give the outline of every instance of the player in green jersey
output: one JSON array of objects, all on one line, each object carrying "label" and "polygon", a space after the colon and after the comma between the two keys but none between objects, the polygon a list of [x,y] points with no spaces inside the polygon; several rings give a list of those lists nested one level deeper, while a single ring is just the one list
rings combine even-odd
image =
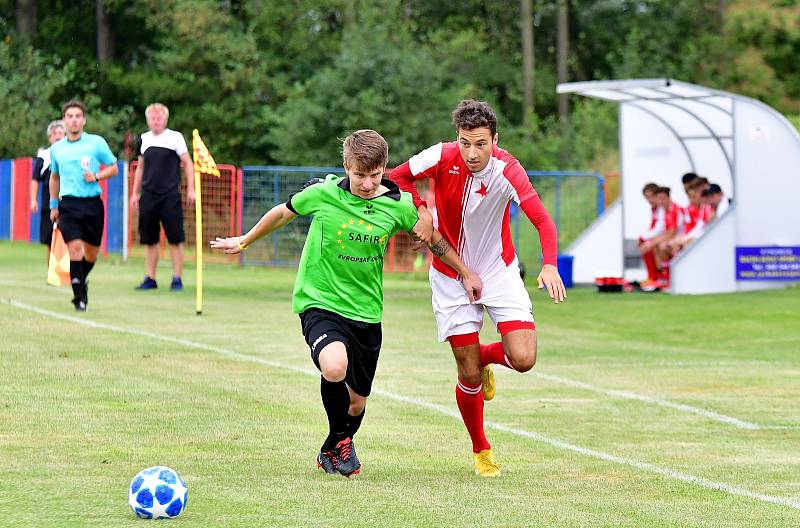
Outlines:
[{"label": "player in green jersey", "polygon": [[[293,293],[293,310],[300,315],[303,334],[310,348],[312,360],[321,372],[321,394],[329,425],[329,433],[317,457],[317,465],[328,473],[349,476],[359,473],[361,468],[352,438],[360,426],[376,370],[382,338],[381,327],[383,304],[382,276],[384,255],[390,238],[398,231],[407,231],[416,239],[424,241],[432,252],[457,271],[470,299],[479,299],[482,286],[480,278],[466,267],[439,232],[432,229],[430,216],[420,219],[410,194],[401,192],[395,183],[383,177],[388,160],[388,145],[382,136],[373,130],[360,130],[345,138],[343,145],[343,163],[347,177],[329,176],[320,183],[308,186],[271,210],[245,235],[211,241],[211,247],[232,254],[238,253],[260,238],[286,225],[299,215],[314,215],[303,250]],[[425,232],[433,233],[426,240]]]}]

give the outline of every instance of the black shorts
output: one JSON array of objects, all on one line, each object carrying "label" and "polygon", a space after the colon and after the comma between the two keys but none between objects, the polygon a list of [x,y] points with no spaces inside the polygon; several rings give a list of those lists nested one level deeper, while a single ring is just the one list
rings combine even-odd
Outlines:
[{"label": "black shorts", "polygon": [[171,193],[162,195],[143,192],[141,196],[139,206],[139,226],[140,242],[145,245],[153,245],[159,243],[160,230],[162,224],[169,244],[179,244],[185,241],[183,221],[182,201],[180,193]]},{"label": "black shorts", "polygon": [[99,247],[101,244],[104,225],[104,204],[99,196],[95,197],[81,198],[70,196],[63,196],[59,203],[59,216],[57,222],[65,241],[81,240],[88,244]]},{"label": "black shorts", "polygon": [[50,209],[42,209],[41,211],[40,226],[39,230],[40,234],[40,242],[50,247],[51,243],[53,230],[53,226],[52,222],[50,218]]},{"label": "black shorts", "polygon": [[376,371],[382,339],[381,323],[369,323],[348,319],[327,310],[312,308],[300,314],[303,335],[311,351],[311,357],[319,370],[319,355],[322,349],[330,343],[338,341],[343,343],[347,349],[348,365],[345,380],[348,386],[356,393],[364,397],[369,396]]}]

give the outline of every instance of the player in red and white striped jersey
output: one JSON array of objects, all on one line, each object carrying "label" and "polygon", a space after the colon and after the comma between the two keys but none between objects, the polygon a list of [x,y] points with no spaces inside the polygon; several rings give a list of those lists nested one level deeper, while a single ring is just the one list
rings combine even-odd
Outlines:
[{"label": "player in red and white striped jersey", "polygon": [[670,257],[667,244],[676,234],[682,232],[683,224],[684,209],[671,200],[670,195],[671,189],[667,187],[660,187],[655,194],[657,204],[664,212],[664,231],[660,234],[647,242],[646,246],[653,249],[655,257],[657,271],[655,284],[646,289],[650,290],[663,289],[669,285],[669,269],[668,265]]},{"label": "player in red and white striped jersey", "polygon": [[672,239],[668,244],[671,258],[690,242],[702,234],[707,221],[710,217],[712,209],[702,202],[702,193],[708,185],[706,178],[698,178],[687,184],[687,194],[689,198],[689,204],[686,209],[685,222],[683,228],[683,232]]},{"label": "player in red and white striped jersey", "polygon": [[642,286],[646,288],[655,285],[658,278],[658,274],[655,256],[655,244],[653,241],[663,233],[665,229],[665,212],[664,208],[658,206],[656,193],[660,188],[656,183],[648,183],[643,188],[642,192],[645,199],[651,207],[651,220],[647,231],[640,235],[638,242],[640,253],[648,274],[647,282]]},{"label": "player in red and white striped jersey", "polygon": [[[518,260],[513,246],[509,224],[510,201],[516,202],[538,230],[544,258],[542,270],[537,279],[540,288],[545,288],[555,303],[564,301],[566,293],[557,269],[557,239],[556,228],[519,162],[510,154],[498,146],[496,114],[487,103],[471,100],[460,102],[453,114],[458,141],[434,144],[393,170],[392,177],[402,190],[412,194],[421,216],[430,214],[415,187],[415,180],[432,177],[435,181],[436,228],[458,252],[467,267],[478,273],[485,286],[479,302],[471,303],[464,294],[455,271],[436,258],[429,273],[440,342],[449,341],[458,366],[456,398],[461,414],[472,441],[476,473],[483,476],[497,476],[500,472],[483,427],[484,398],[491,399],[494,395],[494,378],[489,365],[496,363],[521,372],[529,371],[536,362],[537,344],[531,300],[520,277]],[[479,333],[482,326],[484,307],[501,335],[503,341],[480,346]]]}]

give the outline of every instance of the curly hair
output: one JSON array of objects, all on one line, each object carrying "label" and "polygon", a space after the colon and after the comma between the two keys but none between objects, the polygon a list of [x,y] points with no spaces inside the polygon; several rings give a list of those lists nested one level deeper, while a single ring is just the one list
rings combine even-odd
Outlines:
[{"label": "curly hair", "polygon": [[457,106],[452,115],[454,125],[457,131],[462,129],[467,130],[471,130],[483,127],[489,128],[493,138],[497,131],[497,118],[495,113],[488,103],[471,99],[466,100],[462,100]]}]

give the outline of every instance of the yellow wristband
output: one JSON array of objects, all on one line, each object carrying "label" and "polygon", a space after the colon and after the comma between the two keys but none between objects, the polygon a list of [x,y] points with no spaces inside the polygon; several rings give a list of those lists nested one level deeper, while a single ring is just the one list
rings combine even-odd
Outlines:
[{"label": "yellow wristband", "polygon": [[247,249],[249,245],[245,245],[241,243],[241,239],[244,238],[240,236],[240,237],[237,238],[237,245],[241,252]]}]

